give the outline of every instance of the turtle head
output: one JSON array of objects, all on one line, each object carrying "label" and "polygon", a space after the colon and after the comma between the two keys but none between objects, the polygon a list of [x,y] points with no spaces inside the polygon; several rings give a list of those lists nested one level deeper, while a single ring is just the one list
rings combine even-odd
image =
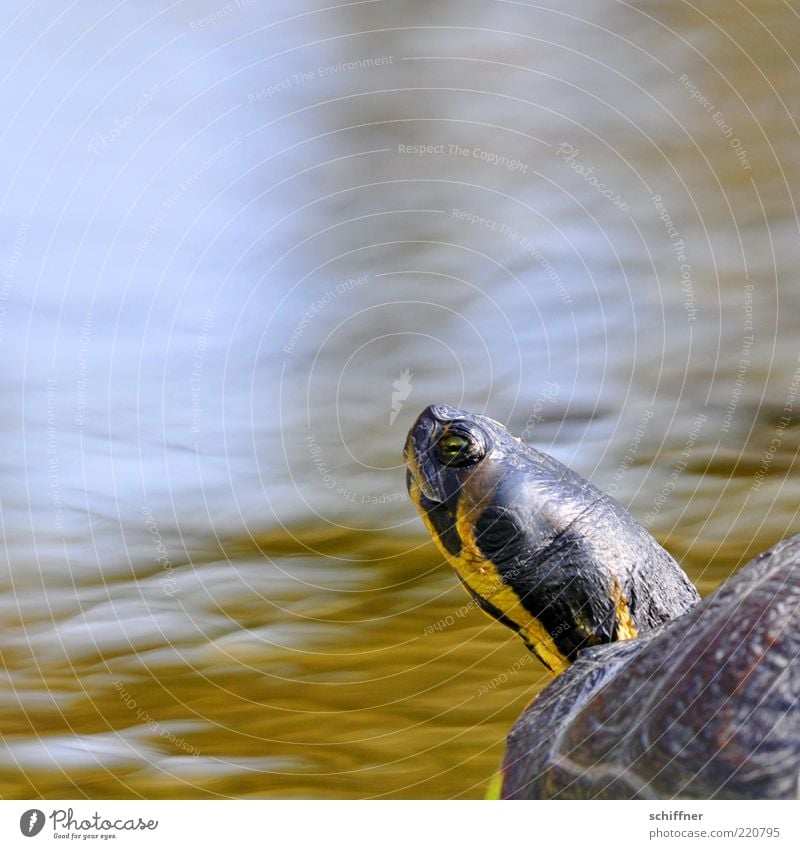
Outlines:
[{"label": "turtle head", "polygon": [[493,419],[443,405],[426,407],[410,430],[404,452],[409,493],[432,537],[479,608],[518,632],[530,649],[553,671],[562,671],[584,647],[633,637],[688,610],[699,596],[677,563],[621,506],[557,460],[524,444]]},{"label": "turtle head", "polygon": [[506,456],[505,444],[514,440],[500,423],[481,415],[470,414],[445,405],[432,405],[425,409],[410,430],[403,455],[407,465],[407,485],[414,501],[420,509],[433,509],[442,504],[454,505],[471,479],[489,474],[499,458]]}]

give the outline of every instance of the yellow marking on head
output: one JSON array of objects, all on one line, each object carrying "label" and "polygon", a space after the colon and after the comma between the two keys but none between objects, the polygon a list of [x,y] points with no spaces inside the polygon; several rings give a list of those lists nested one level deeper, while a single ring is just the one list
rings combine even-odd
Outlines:
[{"label": "yellow marking on head", "polygon": [[525,609],[520,598],[512,588],[504,582],[494,563],[481,554],[474,537],[474,514],[475,508],[467,494],[462,490],[459,499],[455,525],[455,529],[461,541],[461,552],[457,557],[448,551],[424,509],[420,505],[421,491],[418,482],[419,467],[413,448],[408,451],[407,462],[412,473],[409,492],[429,533],[442,554],[467,586],[478,596],[489,602],[519,627],[521,636],[539,658],[556,676],[569,666],[569,661],[557,648],[553,639],[542,623]]},{"label": "yellow marking on head", "polygon": [[502,788],[504,776],[503,775],[502,770],[500,770],[491,778],[487,786],[484,798],[486,800],[500,800],[501,798]]},{"label": "yellow marking on head", "polygon": [[411,481],[409,487],[409,494],[412,501],[415,505],[427,529],[435,542],[439,545],[439,538],[438,534],[428,518],[426,510],[421,506],[421,496],[424,494],[421,489],[418,482],[422,475],[417,458],[416,452],[409,438],[409,444],[407,448],[405,459],[411,475]]},{"label": "yellow marking on head", "polygon": [[612,598],[615,608],[615,614],[617,622],[617,631],[616,636],[618,640],[632,639],[638,637],[638,630],[633,619],[627,600],[618,581],[615,578],[612,590]]},{"label": "yellow marking on head", "polygon": [[412,477],[411,483],[409,487],[409,493],[412,500],[416,506],[425,526],[437,547],[442,552],[449,558],[449,556],[440,540],[438,532],[431,522],[426,511],[420,506],[420,499],[421,491],[415,477]]},{"label": "yellow marking on head", "polygon": [[553,639],[542,623],[525,609],[520,598],[510,585],[505,583],[493,562],[482,556],[474,537],[474,520],[472,504],[462,495],[457,508],[456,529],[462,544],[462,549],[459,557],[452,556],[442,547],[443,553],[468,587],[477,595],[488,601],[510,620],[520,627],[521,635],[537,655],[556,675],[569,666],[569,661],[558,649]]}]

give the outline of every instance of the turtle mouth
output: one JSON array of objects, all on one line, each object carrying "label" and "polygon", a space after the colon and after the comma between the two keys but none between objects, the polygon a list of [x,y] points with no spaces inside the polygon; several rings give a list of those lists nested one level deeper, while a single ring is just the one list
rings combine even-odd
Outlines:
[{"label": "turtle mouth", "polygon": [[423,507],[437,506],[443,502],[436,491],[432,487],[427,478],[423,475],[416,474],[409,469],[409,478],[417,485],[420,495],[420,502]]},{"label": "turtle mouth", "polygon": [[430,451],[429,447],[420,452],[420,445],[429,446],[431,441],[431,429],[430,424],[426,422],[422,427],[423,433],[419,433],[419,425],[409,433],[404,449],[403,455],[407,468],[407,484],[410,491],[413,481],[416,485],[420,498],[428,502],[422,506],[431,506],[441,504],[444,500],[438,490],[424,470],[424,465],[425,450]]},{"label": "turtle mouth", "polygon": [[407,484],[410,491],[412,483],[416,485],[421,501],[427,502],[421,506],[431,506],[440,504],[444,501],[420,466],[418,453],[412,436],[410,435],[403,452],[407,470]]}]

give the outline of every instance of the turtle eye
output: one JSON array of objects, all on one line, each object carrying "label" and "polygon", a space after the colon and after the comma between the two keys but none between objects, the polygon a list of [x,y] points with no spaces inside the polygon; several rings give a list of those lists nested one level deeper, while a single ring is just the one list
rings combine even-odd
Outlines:
[{"label": "turtle eye", "polygon": [[445,465],[460,467],[468,465],[481,459],[483,452],[477,442],[464,435],[452,433],[443,436],[436,444],[435,452],[438,460]]}]

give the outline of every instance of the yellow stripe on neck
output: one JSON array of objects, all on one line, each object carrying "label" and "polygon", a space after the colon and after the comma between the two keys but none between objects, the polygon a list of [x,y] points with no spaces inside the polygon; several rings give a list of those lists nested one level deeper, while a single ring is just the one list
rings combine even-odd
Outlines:
[{"label": "yellow stripe on neck", "polygon": [[557,675],[569,666],[569,661],[558,649],[553,639],[542,623],[525,608],[519,596],[503,579],[495,564],[482,555],[474,537],[474,522],[467,499],[462,499],[457,509],[456,530],[462,543],[460,557],[451,556],[440,544],[440,549],[464,582],[475,594],[489,602],[519,627],[521,635],[545,665]]},{"label": "yellow stripe on neck", "polygon": [[[570,661],[558,648],[553,638],[542,623],[525,608],[520,597],[511,586],[505,583],[496,565],[482,554],[474,536],[475,512],[477,508],[463,492],[457,507],[455,529],[461,544],[460,554],[455,555],[448,551],[427,513],[420,505],[421,491],[416,479],[416,475],[412,475],[409,490],[412,500],[418,508],[423,521],[441,553],[454,569],[469,592],[486,601],[517,627],[522,638],[531,649],[554,674],[558,675],[570,665]],[[616,622],[616,640],[636,639],[638,632],[628,602],[617,580],[611,588],[611,600],[614,606]],[[592,635],[591,623],[583,623],[587,634]],[[416,473],[416,463],[412,453],[411,464]],[[597,644],[600,640],[595,638],[587,644]],[[583,624],[576,618],[576,625]]]},{"label": "yellow stripe on neck", "polygon": [[612,591],[612,601],[614,602],[617,624],[616,635],[618,640],[632,639],[638,637],[638,630],[635,624],[626,598],[618,581],[615,579]]},{"label": "yellow stripe on neck", "polygon": [[[516,592],[503,581],[500,573],[492,562],[483,557],[474,539],[473,522],[469,516],[470,508],[463,506],[469,499],[462,499],[457,511],[456,530],[461,542],[461,551],[459,557],[448,552],[424,508],[419,511],[424,523],[437,547],[462,580],[475,595],[489,602],[518,627],[524,640],[547,667],[556,675],[564,671],[570,664],[566,657],[559,651],[554,641],[542,623],[526,610]],[[411,477],[410,490],[412,501],[419,507],[421,492],[414,476]]]}]

